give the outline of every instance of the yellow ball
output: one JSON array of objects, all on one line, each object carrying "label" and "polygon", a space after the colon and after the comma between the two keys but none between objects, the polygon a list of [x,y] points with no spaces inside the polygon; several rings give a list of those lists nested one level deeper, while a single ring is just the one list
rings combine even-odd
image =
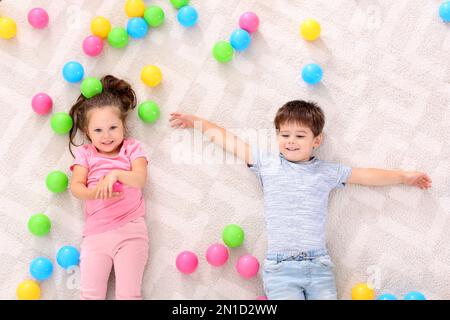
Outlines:
[{"label": "yellow ball", "polygon": [[148,65],[143,68],[141,72],[141,78],[143,82],[147,85],[151,87],[155,87],[156,86],[161,82],[162,78],[162,74],[160,69],[156,66],[152,65]]},{"label": "yellow ball", "polygon": [[21,282],[17,288],[16,293],[18,299],[21,300],[36,300],[40,299],[40,293],[41,291],[39,285],[36,281],[30,280],[26,280],[22,282]]},{"label": "yellow ball", "polygon": [[13,38],[16,34],[17,30],[16,22],[12,19],[7,17],[1,17],[0,20],[0,38],[7,39]]},{"label": "yellow ball", "polygon": [[145,8],[145,4],[143,0],[127,0],[125,6],[125,11],[128,17],[132,18],[133,17],[143,17],[144,15]]},{"label": "yellow ball", "polygon": [[321,29],[320,25],[316,20],[312,19],[307,19],[309,20],[306,20],[302,23],[300,28],[300,32],[303,38],[309,41],[312,41],[316,39],[320,36]]},{"label": "yellow ball", "polygon": [[101,16],[98,16],[93,19],[91,23],[91,28],[92,34],[102,38],[103,39],[107,38],[109,31],[110,33],[111,28],[111,24],[109,20]]},{"label": "yellow ball", "polygon": [[375,294],[374,289],[369,287],[366,283],[359,283],[352,288],[352,300],[372,300],[375,298]]}]

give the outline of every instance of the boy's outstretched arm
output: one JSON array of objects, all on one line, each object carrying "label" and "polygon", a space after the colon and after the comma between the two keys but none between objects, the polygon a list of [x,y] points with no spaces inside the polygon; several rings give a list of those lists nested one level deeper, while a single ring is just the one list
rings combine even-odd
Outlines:
[{"label": "boy's outstretched arm", "polygon": [[346,182],[352,184],[359,184],[369,186],[381,186],[397,184],[404,184],[418,187],[422,189],[427,189],[431,187],[432,183],[430,177],[426,174],[421,172],[377,169],[371,168],[352,168],[352,174]]},{"label": "boy's outstretched arm", "polygon": [[175,112],[170,114],[171,116],[169,120],[172,127],[177,128],[191,128],[198,129],[213,142],[221,147],[226,151],[231,153],[242,160],[247,164],[252,164],[251,149],[249,145],[224,128],[220,127],[213,123],[194,115]]}]

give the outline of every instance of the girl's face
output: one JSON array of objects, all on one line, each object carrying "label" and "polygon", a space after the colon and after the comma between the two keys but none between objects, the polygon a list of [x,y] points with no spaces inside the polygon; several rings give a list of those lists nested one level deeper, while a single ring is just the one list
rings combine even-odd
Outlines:
[{"label": "girl's face", "polygon": [[87,113],[87,120],[88,124],[87,129],[87,134],[95,147],[97,148],[98,152],[107,155],[116,155],[119,151],[124,138],[124,127],[122,119],[120,117],[120,111],[118,107],[112,106],[106,106],[108,107],[94,108]]}]

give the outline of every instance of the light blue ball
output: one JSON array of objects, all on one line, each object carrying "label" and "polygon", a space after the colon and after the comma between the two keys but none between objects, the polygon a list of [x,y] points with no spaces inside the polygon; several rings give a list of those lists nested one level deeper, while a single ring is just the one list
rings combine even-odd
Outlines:
[{"label": "light blue ball", "polygon": [[248,48],[251,42],[251,38],[249,33],[245,30],[241,29],[235,29],[237,30],[233,31],[230,37],[230,43],[233,48],[238,51],[242,51]]},{"label": "light blue ball", "polygon": [[315,64],[308,64],[303,68],[302,73],[302,77],[305,82],[309,84],[316,84],[321,81],[323,74],[322,68],[319,65]]},{"label": "light blue ball", "polygon": [[397,300],[396,296],[392,294],[386,293],[388,294],[383,294],[378,297],[377,300]]},{"label": "light blue ball", "polygon": [[450,1],[445,1],[447,2],[442,3],[439,8],[439,14],[443,21],[446,22],[450,22]]},{"label": "light blue ball", "polygon": [[79,260],[80,254],[78,250],[75,247],[71,246],[64,246],[59,249],[59,250],[57,254],[57,262],[62,268],[66,269],[72,266],[75,266],[79,264]]},{"label": "light blue ball", "polygon": [[127,24],[127,32],[130,36],[131,37],[137,39],[145,37],[148,31],[148,26],[146,22],[143,18],[137,17],[136,17],[129,19],[129,20]]},{"label": "light blue ball", "polygon": [[70,61],[65,64],[63,68],[63,76],[65,80],[71,83],[76,83],[82,80],[84,76],[84,69],[82,65],[78,62],[74,61]]},{"label": "light blue ball", "polygon": [[198,18],[198,14],[195,8],[191,6],[187,5],[179,9],[177,16],[179,23],[185,27],[190,27],[194,25],[197,22]]},{"label": "light blue ball", "polygon": [[52,262],[48,259],[44,257],[39,257],[33,260],[32,261],[29,270],[31,274],[36,280],[41,281],[48,279],[52,274],[53,270],[53,266]]},{"label": "light blue ball", "polygon": [[404,300],[426,300],[425,296],[420,292],[414,291],[410,291],[412,292],[409,292],[405,295]]}]

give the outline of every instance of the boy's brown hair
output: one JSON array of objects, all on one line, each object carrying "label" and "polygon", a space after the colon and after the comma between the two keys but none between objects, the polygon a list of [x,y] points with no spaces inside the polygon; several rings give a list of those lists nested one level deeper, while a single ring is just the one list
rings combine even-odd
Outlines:
[{"label": "boy's brown hair", "polygon": [[313,133],[315,137],[322,133],[325,122],[325,116],[322,110],[315,102],[299,100],[294,100],[286,103],[278,110],[274,120],[275,127],[278,133],[280,129],[280,125],[289,122],[294,122],[309,127]]}]

